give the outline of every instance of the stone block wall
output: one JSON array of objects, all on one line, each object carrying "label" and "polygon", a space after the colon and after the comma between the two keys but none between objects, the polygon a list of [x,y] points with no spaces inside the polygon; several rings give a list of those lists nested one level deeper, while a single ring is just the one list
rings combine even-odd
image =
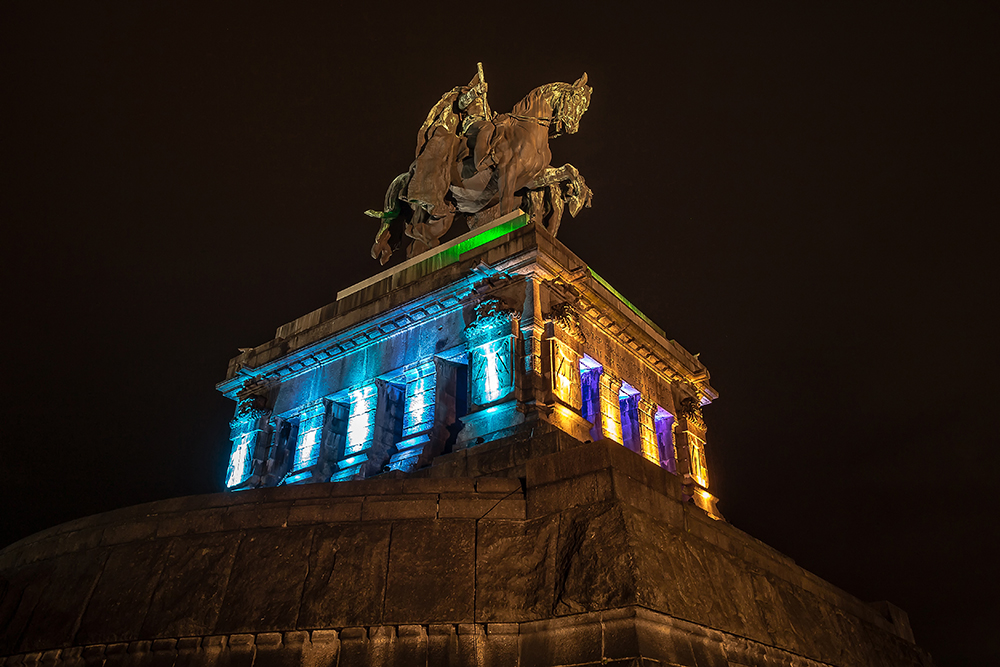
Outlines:
[{"label": "stone block wall", "polygon": [[8,656],[0,667],[143,667],[293,665],[566,665],[631,664],[710,665],[930,665],[930,658],[914,645],[904,615],[867,605],[796,566],[795,562],[686,501],[681,479],[612,442],[582,444],[559,431],[490,443],[440,457],[416,477],[393,472],[364,481],[279,487],[161,501],[80,519],[40,533],[0,551],[0,655]]}]

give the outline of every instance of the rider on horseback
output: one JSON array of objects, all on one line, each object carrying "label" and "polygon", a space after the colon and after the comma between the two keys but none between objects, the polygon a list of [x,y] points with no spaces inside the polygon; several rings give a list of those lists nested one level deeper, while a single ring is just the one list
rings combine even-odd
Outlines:
[{"label": "rider on horseback", "polygon": [[409,258],[438,244],[457,216],[466,218],[471,229],[516,209],[519,202],[537,224],[555,233],[565,206],[574,217],[581,207],[589,206],[592,193],[577,170],[569,163],[559,168],[550,167],[549,137],[577,131],[580,118],[589,105],[591,92],[585,74],[573,84],[555,83],[536,88],[509,113],[495,115],[486,100],[487,87],[480,62],[477,74],[467,86],[454,87],[431,109],[417,136],[416,157],[409,170],[395,179],[387,191],[383,211],[365,211],[382,221],[371,255],[385,264],[407,235],[414,240],[407,248]]}]

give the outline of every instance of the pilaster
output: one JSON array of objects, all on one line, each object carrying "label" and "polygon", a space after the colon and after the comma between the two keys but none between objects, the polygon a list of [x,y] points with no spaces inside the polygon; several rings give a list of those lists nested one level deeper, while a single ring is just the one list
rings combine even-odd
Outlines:
[{"label": "pilaster", "polygon": [[620,444],[624,443],[621,421],[621,410],[619,397],[622,384],[621,379],[604,370],[599,376],[599,388],[601,431],[602,436]]},{"label": "pilaster", "polygon": [[681,401],[675,432],[675,449],[677,457],[677,473],[683,476],[686,497],[693,499],[696,504],[715,518],[722,518],[716,507],[717,499],[708,491],[709,481],[705,448],[707,427],[704,422],[699,401],[694,397],[688,397]]},{"label": "pilaster", "polygon": [[655,425],[655,417],[658,406],[654,403],[640,396],[638,401],[639,433],[640,448],[642,456],[657,465],[661,465],[661,460]]},{"label": "pilaster", "polygon": [[[516,389],[527,387],[533,387],[540,375],[528,370],[536,364],[526,347],[524,372],[519,371],[516,362],[518,321],[524,318],[518,313],[505,307],[500,299],[486,298],[477,305],[475,318],[464,330],[468,360],[470,406],[467,414],[462,419],[464,426],[458,434],[456,444],[459,448],[504,435],[508,431],[524,421],[524,415],[517,400]],[[531,345],[533,325],[529,325],[529,334],[525,340],[525,346]],[[534,396],[533,388],[529,393]]]},{"label": "pilaster", "polygon": [[247,394],[238,399],[236,414],[230,424],[231,430],[230,439],[232,443],[229,466],[227,470],[226,485],[229,489],[251,488],[259,485],[266,455],[268,435],[268,419],[271,412],[264,408],[266,397],[259,394]]}]

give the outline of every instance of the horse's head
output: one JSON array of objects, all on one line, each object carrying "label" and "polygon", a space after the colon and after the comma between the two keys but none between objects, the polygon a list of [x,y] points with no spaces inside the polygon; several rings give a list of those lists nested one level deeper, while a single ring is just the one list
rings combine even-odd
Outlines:
[{"label": "horse's head", "polygon": [[553,84],[559,87],[552,101],[554,125],[557,133],[565,132],[571,134],[578,132],[580,119],[589,106],[592,92],[592,88],[587,85],[587,76],[585,72],[582,77],[572,84]]}]

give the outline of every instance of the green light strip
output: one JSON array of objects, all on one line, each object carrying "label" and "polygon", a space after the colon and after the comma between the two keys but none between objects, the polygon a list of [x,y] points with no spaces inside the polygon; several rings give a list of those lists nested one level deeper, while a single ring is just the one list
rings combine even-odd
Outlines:
[{"label": "green light strip", "polygon": [[634,305],[599,275],[593,269],[588,266],[588,269],[592,277],[624,303],[638,316],[654,330],[667,339],[667,333],[653,322]]},{"label": "green light strip", "polygon": [[458,256],[490,242],[498,238],[523,227],[528,224],[528,214],[523,214],[515,218],[485,231],[455,246],[452,250],[456,251]]},{"label": "green light strip", "polygon": [[494,221],[485,229],[477,234],[474,230],[447,243],[427,251],[396,266],[341,291],[337,295],[338,301],[357,292],[403,272],[420,266],[419,271],[434,271],[459,261],[462,255],[525,226],[529,223],[529,215],[522,213],[504,222]]},{"label": "green light strip", "polygon": [[434,271],[459,261],[463,255],[488,243],[527,225],[529,221],[528,214],[524,214],[482,232],[442,251],[425,261],[432,263]]}]

